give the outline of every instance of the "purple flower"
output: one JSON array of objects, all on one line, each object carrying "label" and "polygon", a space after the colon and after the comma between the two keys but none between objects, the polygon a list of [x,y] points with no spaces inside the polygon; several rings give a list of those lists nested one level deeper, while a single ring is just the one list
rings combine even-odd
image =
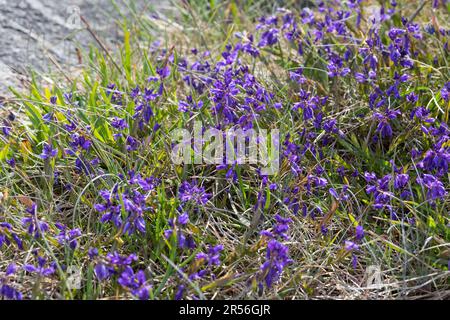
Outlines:
[{"label": "purple flower", "polygon": [[49,227],[47,223],[38,219],[37,216],[37,205],[33,203],[31,207],[26,209],[26,210],[30,217],[26,217],[22,218],[22,222],[23,226],[27,228],[27,230],[28,234],[32,235],[36,238],[40,238],[44,233],[48,231]]},{"label": "purple flower", "polygon": [[196,181],[191,181],[191,183],[185,181],[180,185],[179,190],[179,197],[182,202],[185,202],[192,201],[200,205],[204,205],[208,202],[210,195],[206,193],[204,188],[197,185]]},{"label": "purple flower", "polygon": [[115,251],[111,253],[108,253],[106,257],[108,262],[113,265],[117,267],[128,266],[133,262],[137,260],[137,256],[133,253],[129,255],[121,255],[117,252]]},{"label": "purple flower", "polygon": [[368,78],[365,74],[359,73],[355,73],[355,75],[354,75],[357,82],[362,83],[366,82]]},{"label": "purple flower", "polygon": [[59,243],[62,244],[68,244],[70,248],[74,250],[78,245],[78,239],[82,234],[79,228],[68,230],[64,225],[58,224],[57,223],[57,228],[60,229],[60,233],[56,237]]},{"label": "purple flower", "polygon": [[[103,214],[100,220],[102,223],[111,222],[118,228],[120,228],[122,233],[132,234],[136,232],[145,233],[146,229],[145,213],[154,209],[146,204],[146,195],[141,191],[149,192],[155,190],[159,180],[152,177],[148,178],[142,178],[139,174],[135,174],[133,170],[129,172],[130,177],[128,181],[129,185],[124,191],[119,194],[118,184],[111,191],[101,190],[99,194],[104,201],[94,204],[95,210]],[[125,212],[127,216],[123,215]]]},{"label": "purple flower", "polygon": [[[266,230],[261,232],[261,235],[268,237],[270,239],[267,245],[266,252],[266,261],[261,265],[259,275],[269,289],[274,283],[278,281],[285,267],[292,262],[289,256],[289,250],[287,246],[277,240],[279,238],[286,241],[288,238],[287,232],[289,228],[289,223],[293,221],[289,218],[284,218],[277,214],[275,217],[276,223],[273,232]],[[262,286],[261,282],[259,286]]]},{"label": "purple flower", "polygon": [[276,224],[274,228],[273,233],[283,239],[287,240],[288,238],[287,232],[289,228],[289,223],[293,222],[292,221],[292,219],[283,217],[278,214],[275,215]]},{"label": "purple flower", "polygon": [[183,112],[188,112],[189,110],[189,104],[184,101],[180,101],[178,105],[178,111]]},{"label": "purple flower", "polygon": [[134,138],[132,136],[128,136],[126,139],[126,147],[127,151],[133,151],[137,150],[138,146],[139,146],[139,142]]},{"label": "purple flower", "polygon": [[441,90],[441,96],[446,102],[450,101],[450,82],[447,82],[443,87]]},{"label": "purple flower", "polygon": [[12,168],[14,168],[16,166],[16,162],[14,158],[9,158],[11,159],[6,159],[6,163]]},{"label": "purple flower", "polygon": [[205,260],[209,267],[210,266],[216,266],[220,265],[220,253],[223,249],[223,245],[218,245],[214,246],[210,245],[208,249],[206,254],[202,252],[201,252],[196,255],[196,259],[199,260]]},{"label": "purple flower", "polygon": [[40,157],[45,160],[47,159],[56,157],[57,153],[57,149],[53,149],[51,145],[47,143],[45,143],[43,148],[43,152],[41,153]]},{"label": "purple flower", "polygon": [[125,119],[114,117],[111,121],[111,126],[118,130],[123,130],[127,128],[128,126],[128,125]]},{"label": "purple flower", "polygon": [[135,273],[134,272],[131,267],[127,266],[123,272],[120,275],[118,282],[121,286],[129,290],[136,297],[141,300],[149,300],[149,291],[151,287],[147,282],[145,274],[143,270],[141,270]]},{"label": "purple flower", "polygon": [[437,175],[440,176],[447,174],[450,164],[450,153],[448,148],[441,148],[435,151],[431,149],[426,152],[423,160],[418,163],[418,167],[426,170],[431,172],[436,170]]},{"label": "purple flower", "polygon": [[170,69],[168,65],[165,66],[161,68],[157,69],[157,73],[160,77],[162,79],[167,78],[170,74]]},{"label": "purple flower", "polygon": [[356,239],[361,241],[364,236],[364,230],[362,226],[360,225],[359,224],[356,228]]},{"label": "purple flower", "polygon": [[444,185],[439,179],[432,175],[428,174],[425,174],[421,177],[417,177],[417,182],[421,185],[427,188],[427,198],[433,200],[445,197],[448,193],[445,189]]},{"label": "purple flower", "polygon": [[22,293],[14,288],[9,284],[8,283],[8,278],[12,276],[16,273],[17,267],[14,263],[10,263],[7,267],[4,278],[0,278],[0,297],[3,297],[4,299],[13,300],[22,300]]},{"label": "purple flower", "polygon": [[88,249],[88,255],[91,260],[98,256],[99,254],[99,252],[97,248],[93,247],[92,247]]},{"label": "purple flower", "polygon": [[5,270],[5,275],[7,276],[15,274],[17,269],[17,265],[14,263],[10,263],[7,267],[6,272]]},{"label": "purple flower", "polygon": [[258,44],[258,47],[261,47],[272,46],[278,42],[278,36],[279,30],[275,28],[271,28],[263,33]]},{"label": "purple flower", "polygon": [[281,243],[274,239],[271,239],[267,245],[266,260],[260,268],[260,274],[263,278],[264,282],[268,288],[271,288],[273,284],[278,281],[285,267],[292,262],[289,256],[289,250],[287,246]]},{"label": "purple flower", "polygon": [[345,243],[345,250],[350,251],[358,250],[359,248],[359,246],[355,243],[349,240],[346,240]]},{"label": "purple flower", "polygon": [[397,189],[401,189],[405,187],[409,181],[409,175],[407,174],[397,174],[394,180],[394,188]]},{"label": "purple flower", "polygon": [[187,212],[185,212],[179,216],[178,219],[178,223],[181,225],[185,225],[187,224],[189,220],[189,216],[188,216]]},{"label": "purple flower", "polygon": [[112,270],[102,263],[98,263],[94,268],[94,272],[99,281],[102,281],[108,278],[113,274]]},{"label": "purple flower", "polygon": [[184,294],[186,287],[182,284],[181,283],[178,287],[177,291],[174,298],[175,300],[179,300],[183,299]]},{"label": "purple flower", "polygon": [[9,285],[0,283],[0,297],[3,297],[10,300],[22,300],[23,297],[21,292],[20,294],[20,292]]},{"label": "purple flower", "polygon": [[37,266],[36,266],[29,264],[24,265],[23,268],[26,271],[30,273],[36,273],[42,276],[46,277],[51,275],[56,271],[54,263],[47,265],[47,261],[45,258],[38,256],[38,262]]},{"label": "purple flower", "polygon": [[7,138],[10,134],[10,132],[12,128],[6,120],[4,120],[4,125],[2,127],[2,131],[3,133]]},{"label": "purple flower", "polygon": [[417,102],[419,97],[418,96],[418,95],[413,92],[409,94],[406,97],[407,101],[411,103],[415,103]]}]

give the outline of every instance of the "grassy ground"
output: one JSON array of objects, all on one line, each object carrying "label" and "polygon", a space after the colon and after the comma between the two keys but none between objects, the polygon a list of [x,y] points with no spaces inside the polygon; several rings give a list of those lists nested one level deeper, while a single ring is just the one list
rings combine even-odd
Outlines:
[{"label": "grassy ground", "polygon": [[[420,1],[398,1],[396,8],[384,0],[386,17],[373,28],[370,16],[377,1],[365,1],[355,6],[330,2],[324,7],[308,2],[284,2],[284,12],[270,1],[197,1],[176,3],[177,8],[158,17],[137,11],[132,19],[117,22],[124,33],[123,45],[115,51],[94,48],[82,55],[82,67],[76,75],[67,71],[52,75],[53,85],[36,78],[24,94],[11,89],[17,97],[3,103],[3,133],[0,137],[0,294],[5,298],[61,299],[192,298],[209,299],[448,298],[450,249],[449,218],[449,135],[449,7],[441,1],[435,10],[428,2],[423,8]],[[261,176],[258,165],[176,165],[170,160],[172,130],[179,128],[192,129],[194,121],[202,121],[204,127],[280,129],[282,143],[280,169],[274,176]],[[379,269],[382,282],[378,288],[366,287],[372,268]],[[401,23],[404,16],[419,26]],[[73,286],[78,271],[82,283]]]}]

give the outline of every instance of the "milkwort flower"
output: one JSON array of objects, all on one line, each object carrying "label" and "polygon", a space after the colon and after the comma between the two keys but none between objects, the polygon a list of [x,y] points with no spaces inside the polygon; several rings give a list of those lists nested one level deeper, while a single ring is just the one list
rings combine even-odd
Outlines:
[{"label": "milkwort flower", "polygon": [[450,100],[450,82],[447,82],[443,87],[440,92],[441,94],[442,99],[444,99],[444,101],[449,102]]},{"label": "milkwort flower", "polygon": [[391,209],[390,201],[393,196],[392,192],[389,191],[389,184],[392,178],[393,177],[389,174],[380,179],[377,179],[375,174],[367,172],[364,175],[367,183],[366,192],[368,194],[374,194],[374,201],[373,208],[377,210],[382,210],[380,209],[386,208]]},{"label": "milkwort flower", "polygon": [[365,235],[363,226],[359,225],[355,228],[356,232],[356,239],[358,240],[362,240],[364,238],[364,234]]},{"label": "milkwort flower", "polygon": [[11,224],[10,224],[6,222],[1,222],[0,225],[0,249],[2,248],[3,244],[4,244],[8,245],[10,242],[7,235],[11,232],[12,228]]},{"label": "milkwort flower", "polygon": [[428,117],[430,113],[430,111],[426,108],[422,106],[418,106],[420,107],[413,108],[410,114],[410,119],[414,119],[415,118],[426,123],[432,123],[436,120],[434,118]]},{"label": "milkwort flower", "polygon": [[442,147],[435,150],[431,149],[426,152],[422,161],[419,162],[417,166],[420,168],[425,170],[431,173],[435,172],[436,176],[442,176],[447,174],[450,164],[450,147]]},{"label": "milkwort flower", "polygon": [[392,120],[396,118],[401,114],[400,111],[396,110],[391,110],[387,109],[384,114],[382,114],[378,112],[374,113],[374,118],[378,120],[378,125],[376,129],[376,132],[381,133],[381,137],[384,138],[388,138],[392,137],[392,128],[390,124],[390,120]]},{"label": "milkwort flower", "polygon": [[29,217],[26,217],[22,218],[22,222],[23,226],[27,228],[27,233],[35,237],[36,239],[41,237],[44,233],[48,231],[49,227],[47,223],[44,221],[39,220],[37,216],[37,206],[34,202],[30,207],[26,209],[26,211],[29,215]]},{"label": "milkwort flower", "polygon": [[417,182],[421,185],[425,187],[427,190],[427,199],[432,200],[440,199],[441,198],[445,197],[448,193],[445,189],[444,185],[438,178],[433,175],[429,174],[423,174],[423,176],[417,178]]},{"label": "milkwort flower", "polygon": [[166,63],[166,65],[158,69],[157,68],[157,73],[160,77],[162,79],[167,78],[170,74],[170,68]]},{"label": "milkwort flower", "polygon": [[263,33],[258,44],[258,47],[261,47],[272,46],[278,42],[278,38],[279,30],[276,28],[271,28],[267,30],[263,32]]},{"label": "milkwort flower", "polygon": [[196,255],[196,260],[200,260],[205,263],[206,263],[208,267],[216,266],[220,265],[220,253],[223,249],[223,245],[219,245],[221,244],[215,246],[209,245],[208,249],[206,253],[201,252]]},{"label": "milkwort flower", "polygon": [[307,78],[303,75],[303,70],[302,68],[298,68],[294,70],[289,72],[290,78],[291,80],[295,81],[299,84],[303,84],[307,82]]},{"label": "milkwort flower", "polygon": [[122,223],[121,209],[121,205],[116,203],[118,200],[118,185],[115,185],[111,191],[105,190],[101,190],[99,193],[100,197],[103,199],[104,203],[98,203],[94,204],[94,209],[98,212],[103,213],[103,214],[100,220],[103,223],[112,221],[116,227],[121,227]]},{"label": "milkwort flower", "polygon": [[394,188],[396,191],[401,192],[400,194],[400,198],[405,200],[410,198],[411,194],[410,192],[407,188],[410,178],[409,174],[405,173],[398,173],[395,175],[394,182]]},{"label": "milkwort flower", "polygon": [[109,267],[105,264],[100,262],[101,263],[97,263],[94,268],[94,273],[95,275],[99,281],[103,281],[107,279],[113,274],[114,274],[114,269]]},{"label": "milkwort flower", "polygon": [[94,158],[89,161],[89,152],[92,145],[92,141],[82,134],[75,132],[70,135],[69,148],[65,149],[65,153],[72,156],[76,157],[75,164],[75,168],[78,173],[84,172],[87,176],[93,173],[93,169],[97,166],[99,162],[99,158]]},{"label": "milkwort flower", "polygon": [[[269,288],[271,288],[273,284],[278,281],[284,269],[284,268],[293,261],[289,258],[288,247],[275,239],[270,239],[267,245],[266,260],[260,268],[260,276],[262,277],[265,284]],[[260,283],[260,287],[262,287],[262,283]]]},{"label": "milkwort flower", "polygon": [[327,186],[328,182],[326,179],[318,176],[316,175],[310,174],[307,176],[307,180],[306,189],[309,191],[307,192],[312,192],[313,190],[313,188],[318,189],[325,188],[323,187]]},{"label": "milkwort flower", "polygon": [[359,245],[354,242],[351,241],[346,239],[344,247],[347,252],[351,253],[352,257],[352,265],[355,270],[357,266],[357,257],[355,252],[359,250]]},{"label": "milkwort flower", "polygon": [[139,144],[138,140],[131,136],[127,136],[126,141],[126,150],[129,152],[137,150],[139,146]]},{"label": "milkwort flower", "polygon": [[115,117],[111,119],[111,126],[116,129],[120,131],[122,131],[129,127],[125,119],[116,117]]},{"label": "milkwort flower", "polygon": [[47,277],[55,273],[56,269],[56,264],[53,262],[49,264],[47,263],[47,259],[43,257],[39,256],[37,258],[37,265],[25,264],[23,267],[24,270],[30,273],[34,273],[39,275],[42,276]]},{"label": "milkwort flower", "polygon": [[9,159],[7,159],[5,160],[8,165],[12,168],[15,168],[16,164],[16,161],[14,157],[13,157]]},{"label": "milkwort flower", "polygon": [[348,200],[349,196],[347,193],[349,186],[348,185],[344,185],[340,193],[337,192],[335,188],[331,188],[330,187],[329,192],[336,200],[340,201],[344,201]]},{"label": "milkwort flower", "polygon": [[[122,234],[132,234],[136,232],[145,233],[146,231],[145,213],[153,210],[151,206],[147,205],[147,196],[142,192],[150,192],[154,190],[158,184],[158,180],[152,177],[148,178],[142,178],[139,174],[135,174],[134,171],[129,171],[129,184],[122,193],[119,189],[119,185],[117,183],[111,191],[105,190],[101,190],[99,193],[104,202],[94,204],[94,208],[99,212],[103,214],[100,220],[102,223],[111,222],[120,230]],[[124,212],[128,215],[126,217],[121,214]]]},{"label": "milkwort flower", "polygon": [[[170,239],[175,233],[177,241],[177,244],[180,249],[195,249],[196,245],[194,238],[188,232],[186,228],[189,220],[189,216],[187,212],[184,212],[177,217],[168,220],[169,228],[164,231],[164,235],[166,239]],[[182,211],[182,207],[178,209]]]},{"label": "milkwort flower", "polygon": [[137,255],[133,253],[132,253],[128,255],[120,255],[117,251],[113,251],[115,252],[108,253],[106,257],[108,263],[116,267],[122,267],[129,266],[135,261],[137,261]]},{"label": "milkwort flower", "polygon": [[293,262],[289,256],[289,247],[278,240],[287,240],[288,238],[287,232],[289,227],[289,223],[293,220],[289,218],[284,218],[277,214],[275,217],[276,223],[273,230],[265,230],[261,232],[261,235],[269,239],[267,244],[265,262],[261,265],[258,277],[261,281],[259,285],[262,289],[264,281],[267,288],[271,288],[273,284],[278,281],[285,267],[289,264]]},{"label": "milkwort flower", "polygon": [[56,237],[56,238],[60,244],[68,244],[70,248],[74,250],[78,245],[78,239],[82,234],[80,230],[78,228],[67,230],[67,227],[57,222],[56,226],[60,231],[60,232]]},{"label": "milkwort flower", "polygon": [[1,249],[3,245],[9,245],[11,242],[11,237],[17,245],[17,247],[21,250],[23,250],[23,242],[21,238],[15,233],[14,234],[12,226],[10,223],[4,222],[0,222],[0,249]]},{"label": "milkwort flower", "polygon": [[187,101],[179,101],[178,106],[178,111],[183,112],[187,112],[201,109],[203,106],[203,101],[200,100],[200,101],[196,103],[192,98],[192,96],[188,96],[186,97]]},{"label": "milkwort flower", "polygon": [[22,300],[22,293],[13,287],[10,283],[10,278],[16,273],[17,267],[14,263],[12,263],[8,265],[4,276],[0,278],[0,297],[11,300]]},{"label": "milkwort flower", "polygon": [[189,279],[192,281],[195,280],[199,280],[204,278],[208,275],[213,279],[217,278],[214,272],[214,267],[219,266],[221,262],[220,259],[220,255],[223,250],[223,245],[220,244],[215,246],[209,245],[206,253],[202,252],[198,253],[195,258],[197,270],[189,275]]},{"label": "milkwort flower", "polygon": [[7,137],[9,136],[12,129],[11,125],[5,120],[3,122],[4,125],[2,127],[2,132],[6,138]]},{"label": "milkwort flower", "polygon": [[130,267],[133,262],[137,261],[138,257],[134,253],[127,255],[122,255],[115,251],[109,253],[104,257],[101,258],[97,256],[96,252],[91,252],[94,260],[95,257],[96,263],[94,268],[94,272],[98,280],[102,281],[107,279],[114,275],[119,273],[129,267]]},{"label": "milkwort flower", "polygon": [[111,102],[118,105],[122,105],[123,93],[117,89],[117,88],[116,84],[112,83],[110,84],[108,84],[106,90],[106,95],[110,97]]},{"label": "milkwort flower", "polygon": [[132,295],[136,297],[141,300],[149,300],[149,291],[151,287],[147,282],[144,270],[140,270],[135,273],[131,267],[127,266],[123,272],[119,275],[118,283],[124,288],[130,291]]},{"label": "milkwort flower", "polygon": [[208,201],[210,197],[210,194],[206,193],[204,187],[200,187],[198,186],[196,181],[192,180],[191,182],[185,181],[180,185],[179,190],[179,198],[183,203],[191,201],[199,205],[205,205]]},{"label": "milkwort flower", "polygon": [[347,67],[343,67],[343,64],[341,59],[332,59],[335,61],[330,61],[327,66],[328,70],[328,76],[331,77],[335,77],[339,76],[344,77],[349,74],[351,70]]},{"label": "milkwort flower", "polygon": [[40,158],[44,159],[44,160],[52,158],[55,158],[57,154],[57,149],[53,149],[51,145],[49,143],[45,143],[43,147],[43,150],[41,154],[40,153]]},{"label": "milkwort flower", "polygon": [[[180,268],[179,273],[180,278],[183,274],[181,273],[185,271],[190,282],[194,281],[198,281],[215,280],[216,276],[215,271],[216,267],[220,265],[220,255],[223,249],[223,245],[208,245],[207,252],[199,252],[195,257],[194,261],[188,269]],[[188,292],[186,284],[180,283],[178,287],[174,297],[175,300],[181,300],[185,295]],[[195,295],[193,298],[196,299]]]},{"label": "milkwort flower", "polygon": [[138,87],[132,90],[130,96],[133,100],[135,105],[136,106],[134,110],[135,112],[132,118],[135,120],[135,125],[141,130],[143,130],[145,125],[150,123],[150,121],[155,115],[153,110],[152,105],[162,94],[164,88],[162,83],[160,83],[157,77],[150,77],[148,81],[153,83],[157,86],[159,82],[159,88],[158,89],[149,87],[142,90]]}]

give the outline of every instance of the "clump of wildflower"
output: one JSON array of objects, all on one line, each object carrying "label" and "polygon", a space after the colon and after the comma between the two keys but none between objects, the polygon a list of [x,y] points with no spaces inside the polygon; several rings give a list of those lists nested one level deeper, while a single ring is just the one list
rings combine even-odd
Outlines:
[{"label": "clump of wildflower", "polygon": [[50,144],[46,143],[45,143],[43,147],[43,150],[41,154],[40,155],[41,158],[45,160],[52,158],[55,158],[57,154],[57,149],[53,149],[53,148]]},{"label": "clump of wildflower", "polygon": [[[137,232],[146,233],[146,223],[143,213],[153,211],[152,207],[148,206],[144,192],[150,192],[154,191],[159,182],[154,177],[146,178],[142,178],[139,174],[135,174],[134,171],[129,171],[129,186],[122,192],[120,192],[118,185],[115,185],[112,190],[101,190],[99,193],[103,201],[94,205],[94,209],[103,214],[100,221],[104,223],[109,222],[113,223],[118,228],[120,228],[122,233],[132,234]],[[127,216],[122,216],[124,211]]]},{"label": "clump of wildflower", "polygon": [[282,273],[285,267],[292,262],[289,256],[289,247],[278,240],[287,240],[288,236],[287,233],[291,219],[289,218],[284,218],[277,214],[275,217],[277,223],[272,230],[266,230],[261,232],[261,235],[269,239],[267,244],[266,253],[266,261],[261,265],[258,277],[261,281],[259,285],[262,289],[263,283],[269,288],[280,279]]},{"label": "clump of wildflower", "polygon": [[37,206],[34,202],[30,207],[26,209],[26,212],[30,215],[27,217],[22,218],[22,222],[23,226],[27,228],[27,233],[37,238],[39,238],[50,229],[47,223],[47,222],[38,219],[37,214]]},{"label": "clump of wildflower", "polygon": [[22,300],[22,293],[13,287],[11,284],[10,278],[16,273],[17,268],[16,264],[12,263],[7,266],[4,276],[0,278],[0,297],[10,300]]},{"label": "clump of wildflower", "polygon": [[58,223],[56,226],[60,231],[60,232],[56,237],[59,243],[62,244],[68,244],[70,248],[74,250],[78,245],[78,238],[82,235],[81,230],[77,228],[68,230],[66,226],[63,225]]},{"label": "clump of wildflower", "polygon": [[179,190],[179,197],[182,202],[187,202],[191,201],[197,204],[201,205],[205,205],[208,201],[210,196],[209,194],[205,192],[205,188],[203,187],[199,187],[196,182],[197,181],[191,181],[190,183],[187,181],[185,181],[180,185]]},{"label": "clump of wildflower", "polygon": [[47,277],[55,273],[56,269],[56,264],[53,262],[49,264],[47,263],[47,259],[43,257],[39,256],[37,258],[37,265],[27,264],[23,266],[23,269],[28,272],[37,274],[41,276]]},{"label": "clump of wildflower", "polygon": [[118,283],[124,288],[130,291],[132,295],[136,297],[141,300],[149,300],[149,291],[151,287],[147,282],[144,270],[140,270],[135,273],[131,267],[127,266],[123,272],[119,275]]},{"label": "clump of wildflower", "polygon": [[189,221],[189,216],[187,212],[182,212],[178,217],[168,220],[169,228],[164,231],[164,235],[167,240],[175,234],[176,236],[178,247],[182,249],[193,249],[197,246],[191,234],[188,233],[186,227]]},{"label": "clump of wildflower", "polygon": [[427,199],[432,200],[440,199],[441,198],[445,197],[448,193],[445,189],[444,184],[436,177],[430,174],[425,174],[421,177],[418,177],[417,180],[418,183],[423,186],[427,189]]},{"label": "clump of wildflower", "polygon": [[[219,244],[220,245],[208,245],[206,252],[200,252],[195,256],[195,260],[191,266],[191,267],[185,270],[179,270],[182,271],[187,272],[188,279],[191,281],[200,281],[215,280],[216,278],[215,270],[221,263],[220,256],[223,249],[223,245]],[[184,283],[180,283],[178,287],[174,297],[175,300],[180,300],[186,295],[188,290]]]},{"label": "clump of wildflower", "polygon": [[357,261],[358,263],[357,257],[355,252],[359,250],[359,245],[352,241],[346,239],[344,247],[347,252],[351,253],[352,257],[352,264],[353,268],[356,268],[357,266]]}]

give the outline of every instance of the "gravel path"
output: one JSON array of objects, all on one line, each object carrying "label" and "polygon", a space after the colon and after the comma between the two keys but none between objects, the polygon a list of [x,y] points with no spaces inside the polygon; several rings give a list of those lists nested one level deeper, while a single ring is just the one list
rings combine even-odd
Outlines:
[{"label": "gravel path", "polygon": [[[42,72],[46,72],[55,67],[48,57],[53,56],[55,61],[64,65],[76,64],[78,60],[76,50],[77,46],[87,47],[90,43],[96,42],[88,32],[80,18],[80,14],[86,19],[99,37],[107,43],[112,44],[120,39],[120,30],[115,25],[115,19],[120,19],[119,15],[109,0],[0,0],[0,95],[8,95],[8,85],[21,86],[21,82],[29,67]],[[134,3],[139,9],[156,3],[157,7],[168,1],[164,0],[135,0]],[[127,15],[129,10],[125,3],[117,0],[121,12]]]}]

